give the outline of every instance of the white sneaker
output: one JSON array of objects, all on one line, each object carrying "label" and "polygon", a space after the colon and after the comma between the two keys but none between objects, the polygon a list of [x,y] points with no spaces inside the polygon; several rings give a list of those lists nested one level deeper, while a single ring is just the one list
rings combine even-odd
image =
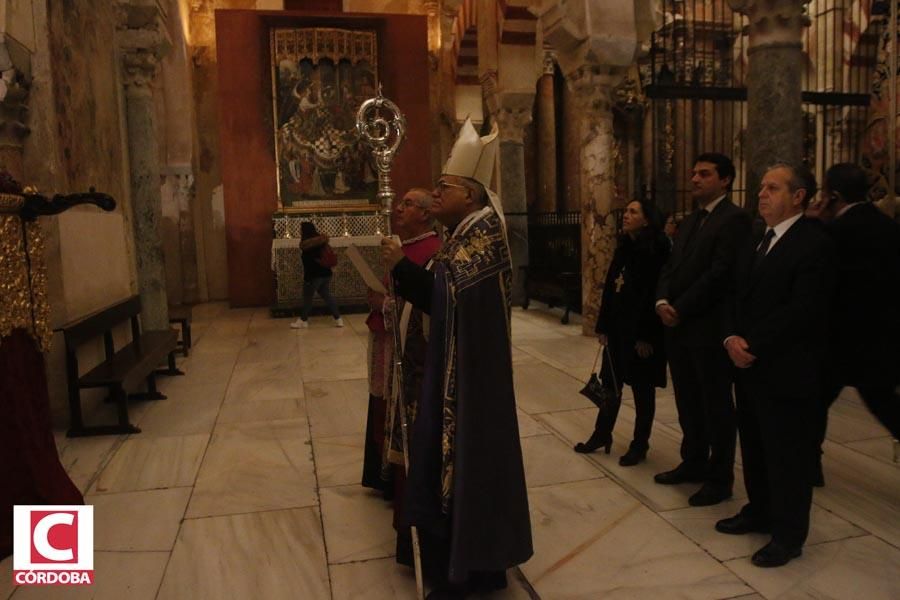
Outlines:
[{"label": "white sneaker", "polygon": [[290,327],[293,329],[308,328],[309,326],[308,321],[299,318],[290,324]]},{"label": "white sneaker", "polygon": [[335,327],[341,328],[344,327],[344,323],[341,317],[340,317],[336,319],[335,320]]}]

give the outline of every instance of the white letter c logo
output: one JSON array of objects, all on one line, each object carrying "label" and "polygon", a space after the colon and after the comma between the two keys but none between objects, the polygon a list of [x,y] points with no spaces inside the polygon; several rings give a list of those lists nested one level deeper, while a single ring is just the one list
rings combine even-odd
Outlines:
[{"label": "white letter c logo", "polygon": [[70,548],[66,549],[57,549],[49,543],[49,533],[52,528],[57,525],[72,525],[74,521],[74,515],[67,513],[53,513],[41,519],[35,527],[33,537],[35,548],[41,555],[50,560],[57,562],[63,562],[70,561],[74,558],[74,554]]}]

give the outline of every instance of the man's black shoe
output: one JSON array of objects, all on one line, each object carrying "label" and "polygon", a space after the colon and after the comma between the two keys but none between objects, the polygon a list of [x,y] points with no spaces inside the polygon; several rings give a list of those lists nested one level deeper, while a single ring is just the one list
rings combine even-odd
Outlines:
[{"label": "man's black shoe", "polygon": [[733,535],[741,535],[749,533],[768,533],[771,528],[752,519],[744,513],[740,512],[735,516],[718,521],[715,525],[715,529],[721,533]]},{"label": "man's black shoe", "polygon": [[704,474],[700,471],[689,468],[682,464],[672,470],[656,474],[654,477],[654,481],[659,484],[670,485],[685,483],[702,483],[705,478]]},{"label": "man's black shoe", "polygon": [[708,484],[704,484],[696,493],[691,496],[688,501],[691,506],[709,506],[717,504],[732,497],[732,491],[730,487],[725,487]]},{"label": "man's black shoe", "polygon": [[765,546],[752,555],[751,561],[755,566],[765,568],[777,567],[785,565],[792,559],[798,557],[802,554],[801,548],[787,547],[776,541],[772,540]]}]

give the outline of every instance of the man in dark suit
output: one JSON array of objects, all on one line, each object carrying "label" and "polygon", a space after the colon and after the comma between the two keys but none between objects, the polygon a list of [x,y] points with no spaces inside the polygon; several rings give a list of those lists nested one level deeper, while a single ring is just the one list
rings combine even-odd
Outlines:
[{"label": "man in dark suit", "polygon": [[[900,438],[900,398],[897,391],[900,379],[900,313],[894,305],[900,293],[900,225],[882,213],[872,204],[866,201],[868,186],[865,171],[856,164],[842,163],[833,166],[826,172],[819,215],[835,243],[836,255],[837,286],[833,304],[832,327],[828,348],[827,371],[822,407],[817,435],[820,447],[825,438],[828,408],[845,385],[855,387],[870,410],[895,438]],[[815,475],[817,485],[825,485],[819,461]]]},{"label": "man in dark suit", "polygon": [[802,215],[808,201],[815,191],[815,179],[806,169],[778,163],[764,174],[759,195],[759,213],[766,223],[765,233],[758,232],[738,255],[734,301],[722,320],[724,344],[737,370],[736,385],[738,421],[748,502],[736,516],[717,522],[716,529],[723,533],[771,532],[772,540],[752,556],[754,566],[777,567],[800,555],[808,533],[815,448],[814,420],[818,412],[829,301],[833,292],[833,245],[821,224]]},{"label": "man in dark suit", "polygon": [[721,154],[707,153],[699,156],[694,165],[692,179],[692,196],[700,207],[682,221],[675,238],[671,257],[663,269],[658,283],[656,310],[667,329],[666,344],[682,435],[681,462],[675,469],[655,475],[655,482],[663,484],[696,482],[704,484],[689,500],[692,506],[713,505],[732,496],[736,422],[732,391],[732,369],[720,338],[722,306],[734,281],[733,267],[737,248],[750,233],[750,216],[727,198],[736,172],[730,159]]}]

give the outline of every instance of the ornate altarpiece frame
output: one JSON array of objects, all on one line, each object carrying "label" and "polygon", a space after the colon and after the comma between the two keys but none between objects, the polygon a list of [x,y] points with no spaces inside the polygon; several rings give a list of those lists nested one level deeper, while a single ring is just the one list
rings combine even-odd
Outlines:
[{"label": "ornate altarpiece frame", "polygon": [[278,207],[279,212],[344,212],[376,209],[377,174],[371,163],[371,155],[356,133],[356,113],[360,103],[378,93],[378,42],[376,32],[371,30],[353,30],[330,27],[271,28],[271,64]]}]

